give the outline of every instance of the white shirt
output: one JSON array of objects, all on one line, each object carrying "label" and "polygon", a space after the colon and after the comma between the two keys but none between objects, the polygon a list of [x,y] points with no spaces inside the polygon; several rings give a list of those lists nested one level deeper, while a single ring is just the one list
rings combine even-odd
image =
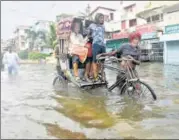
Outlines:
[{"label": "white shirt", "polygon": [[3,59],[3,63],[9,65],[7,66],[11,66],[14,65],[12,66],[18,65],[19,59],[19,58],[17,54],[18,53],[12,52],[13,53],[6,52],[4,55]]},{"label": "white shirt", "polygon": [[72,32],[70,36],[70,40],[72,44],[78,45],[84,47],[84,46],[86,43],[88,38],[82,38],[84,37],[80,34],[77,34],[73,32]]}]

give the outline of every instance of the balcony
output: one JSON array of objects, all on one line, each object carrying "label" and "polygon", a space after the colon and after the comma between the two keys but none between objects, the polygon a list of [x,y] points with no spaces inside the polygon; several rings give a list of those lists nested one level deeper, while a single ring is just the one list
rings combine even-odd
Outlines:
[{"label": "balcony", "polygon": [[121,15],[121,20],[126,20],[135,19],[136,17],[135,12],[131,12],[129,13],[125,13]]}]

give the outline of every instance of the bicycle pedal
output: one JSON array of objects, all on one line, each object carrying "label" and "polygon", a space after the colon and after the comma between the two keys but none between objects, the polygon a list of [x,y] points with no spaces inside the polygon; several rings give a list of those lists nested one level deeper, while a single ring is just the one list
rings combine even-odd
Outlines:
[{"label": "bicycle pedal", "polygon": [[129,88],[126,90],[131,91],[135,88],[131,87],[127,87]]}]

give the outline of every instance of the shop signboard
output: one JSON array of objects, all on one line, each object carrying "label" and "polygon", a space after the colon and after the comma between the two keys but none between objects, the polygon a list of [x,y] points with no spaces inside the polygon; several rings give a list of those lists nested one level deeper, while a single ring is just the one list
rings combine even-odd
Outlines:
[{"label": "shop signboard", "polygon": [[142,34],[141,40],[142,39],[150,39],[157,38],[157,32],[151,32],[153,33],[148,33]]},{"label": "shop signboard", "polygon": [[136,32],[138,32],[143,35],[144,34],[149,33],[156,32],[156,26],[152,24],[146,24],[144,25],[136,26]]},{"label": "shop signboard", "polygon": [[112,36],[113,39],[119,39],[128,38],[129,34],[128,32],[122,32],[118,33],[114,33]]},{"label": "shop signboard", "polygon": [[142,37],[140,38],[144,39],[148,39],[157,38],[156,26],[152,24],[144,24],[146,25],[137,26],[136,28],[136,32],[139,32],[140,33]]},{"label": "shop signboard", "polygon": [[175,25],[171,25],[165,26],[165,34],[170,34],[179,33],[179,24],[173,24]]}]

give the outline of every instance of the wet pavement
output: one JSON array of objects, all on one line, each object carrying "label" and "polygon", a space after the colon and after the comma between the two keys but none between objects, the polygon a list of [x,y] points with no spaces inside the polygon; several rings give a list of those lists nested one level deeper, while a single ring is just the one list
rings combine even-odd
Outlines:
[{"label": "wet pavement", "polygon": [[[117,94],[117,90],[112,93],[108,94],[105,88],[100,88],[88,91],[82,90],[71,84],[67,86],[60,84],[53,87],[52,84],[55,70],[54,65],[21,65],[20,71],[18,76],[8,77],[6,72],[1,72],[1,138],[15,138],[19,139],[28,138],[33,138],[37,139],[42,138],[59,138],[63,139],[76,138],[82,139],[89,138],[166,138],[179,138],[179,87],[179,66],[165,66],[159,63],[145,63],[139,67],[141,79],[147,82],[156,92],[158,99],[157,101],[148,103],[138,102],[126,96],[122,97]],[[109,84],[115,79],[115,74],[111,71],[106,71]]]}]

